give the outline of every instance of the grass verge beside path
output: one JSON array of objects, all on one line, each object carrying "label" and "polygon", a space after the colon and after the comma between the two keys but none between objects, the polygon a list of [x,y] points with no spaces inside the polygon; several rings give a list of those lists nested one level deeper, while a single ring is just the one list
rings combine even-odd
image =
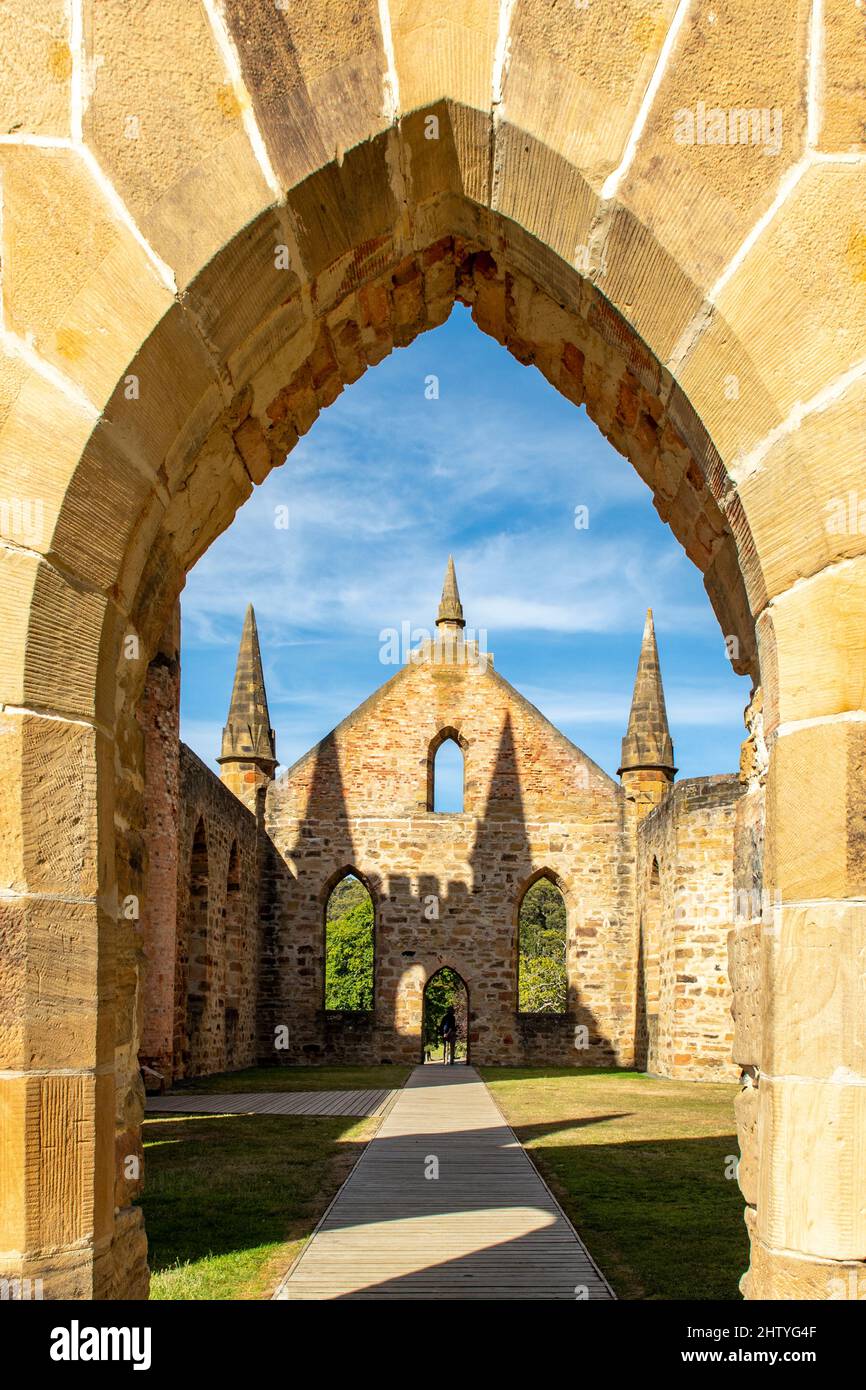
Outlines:
[{"label": "grass verge beside path", "polygon": [[211,1076],[199,1077],[175,1084],[169,1094],[182,1094],[186,1092],[219,1094],[224,1093],[381,1089],[400,1089],[411,1071],[410,1066],[392,1065],[368,1066],[286,1067],[254,1068]]},{"label": "grass verge beside path", "polygon": [[743,1218],[743,1199],[732,1170],[731,1156],[739,1154],[732,1111],[737,1085],[672,1082],[616,1070],[551,1068],[521,1069],[488,1067],[480,1069],[497,1102],[619,1297],[627,1299],[739,1299],[738,1281],[748,1264],[748,1243]]},{"label": "grass verge beside path", "polygon": [[[379,1119],[331,1116],[203,1115],[146,1118],[143,1129],[146,1181],[141,1201],[148,1235],[152,1298],[164,1300],[252,1300],[268,1298],[314,1229],[320,1217],[378,1126]],[[260,1068],[200,1079],[173,1092],[220,1093],[400,1088],[408,1075],[409,1067]]]}]

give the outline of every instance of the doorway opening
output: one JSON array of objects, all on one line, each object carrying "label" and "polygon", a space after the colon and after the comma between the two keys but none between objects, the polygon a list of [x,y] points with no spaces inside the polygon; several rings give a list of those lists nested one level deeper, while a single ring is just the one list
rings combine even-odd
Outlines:
[{"label": "doorway opening", "polygon": [[424,990],[422,1028],[422,1063],[442,1064],[449,1053],[449,1045],[443,1034],[443,1023],[449,1010],[453,1011],[455,1028],[453,1043],[453,1060],[457,1063],[468,1064],[470,1047],[469,1030],[469,994],[467,985],[459,973],[450,967],[444,965],[428,979]]}]

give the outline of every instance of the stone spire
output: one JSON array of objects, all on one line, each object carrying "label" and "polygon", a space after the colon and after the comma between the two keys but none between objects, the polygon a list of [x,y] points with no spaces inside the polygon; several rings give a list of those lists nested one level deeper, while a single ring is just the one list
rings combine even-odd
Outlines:
[{"label": "stone spire", "polygon": [[239,796],[245,788],[263,785],[273,779],[277,763],[274,732],[270,724],[258,635],[254,611],[251,604],[247,607],[239,650],[228,721],[223,731],[221,755],[217,760],[222,766],[222,780]]},{"label": "stone spire", "polygon": [[453,556],[449,555],[443,587],[442,595],[436,621],[436,626],[446,631],[461,632],[465,625],[463,610],[458,589],[454,564]]},{"label": "stone spire", "polygon": [[648,608],[643,636],[627,731],[622,741],[620,776],[637,801],[658,804],[672,783],[676,772],[673,756],[673,747],[668,725],[652,612]]}]

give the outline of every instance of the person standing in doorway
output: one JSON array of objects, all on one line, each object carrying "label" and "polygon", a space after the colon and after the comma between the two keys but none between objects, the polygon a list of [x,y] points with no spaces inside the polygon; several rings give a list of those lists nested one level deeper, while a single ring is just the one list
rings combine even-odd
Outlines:
[{"label": "person standing in doorway", "polygon": [[443,1064],[453,1064],[455,1057],[455,1049],[457,1033],[457,1026],[455,1013],[453,1007],[449,1006],[442,1018],[440,1025],[439,1032],[443,1042]]}]

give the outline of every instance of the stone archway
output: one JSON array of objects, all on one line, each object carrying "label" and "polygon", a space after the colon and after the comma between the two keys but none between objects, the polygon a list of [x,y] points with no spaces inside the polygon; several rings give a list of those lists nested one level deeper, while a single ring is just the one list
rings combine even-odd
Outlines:
[{"label": "stone archway", "polygon": [[[737,1058],[750,1080],[738,1109],[752,1250],[748,1295],[828,1297],[841,1273],[863,1282],[863,1004],[848,993],[863,935],[863,809],[866,535],[859,525],[860,419],[866,398],[864,256],[866,189],[845,39],[826,44],[820,5],[727,6],[711,36],[701,12],[664,0],[622,42],[615,11],[524,0],[472,9],[444,0],[438,25],[414,3],[361,0],[351,13],[316,3],[290,15],[263,1],[150,6],[147,24],[122,5],[75,0],[34,34],[34,62],[11,77],[0,149],[4,209],[0,402],[3,562],[4,950],[4,1167],[2,1248],[52,1296],[139,1296],[146,1287],[145,1247],[133,1187],[115,1176],[140,1121],[135,925],[119,906],[140,896],[148,853],[135,704],[188,569],[342,387],[465,301],[478,324],[587,411],[651,487],[656,506],[701,570],[737,669],[759,682],[744,761],[744,858],[737,883],[755,905],[733,934]],[[785,107],[784,136],[774,157],[674,140],[674,118],[717,88],[758,109]],[[26,4],[12,0],[2,22],[26,25]],[[761,933],[761,900],[782,903]]]},{"label": "stone archway", "polygon": [[[443,1005],[453,1007],[455,1015],[457,1030],[455,1052],[455,1060],[469,1064],[471,1060],[470,995],[468,984],[460,972],[446,964],[439,967],[429,975],[424,985],[422,1000],[421,1039],[421,1062],[441,1060],[437,1055],[437,1047],[441,1052],[442,1044],[439,1040],[438,1026]],[[435,993],[437,985],[441,986],[439,993]]]}]

